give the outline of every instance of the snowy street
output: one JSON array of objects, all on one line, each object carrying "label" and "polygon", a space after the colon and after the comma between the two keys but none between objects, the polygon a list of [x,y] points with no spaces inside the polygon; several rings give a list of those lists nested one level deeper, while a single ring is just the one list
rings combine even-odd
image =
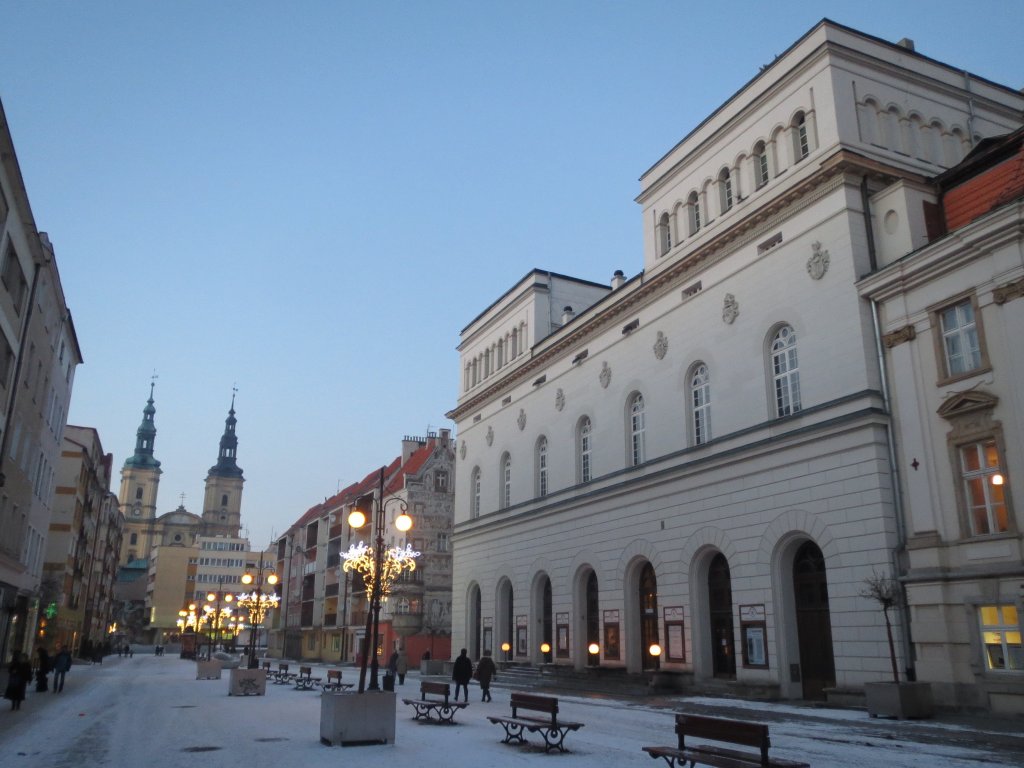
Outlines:
[{"label": "snowy street", "polygon": [[[175,656],[136,655],[133,659],[108,657],[102,665],[72,667],[63,694],[30,692],[20,711],[12,713],[6,700],[0,709],[0,766],[32,768],[135,768],[139,765],[271,768],[332,766],[357,760],[364,766],[512,768],[524,765],[661,767],[640,750],[643,745],[674,744],[672,710],[766,722],[771,726],[772,756],[807,761],[814,768],[860,768],[864,766],[950,768],[1024,765],[1024,741],[1020,719],[946,716],[933,721],[903,722],[870,719],[864,712],[718,699],[664,696],[655,698],[559,696],[561,716],[586,725],[565,739],[571,754],[543,754],[540,736],[530,736],[530,746],[501,745],[502,729],[486,721],[485,715],[508,713],[509,688],[493,687],[493,703],[479,703],[479,689],[471,685],[471,705],[457,715],[454,727],[413,722],[411,708],[398,703],[396,745],[332,748],[319,743],[320,694],[268,684],[266,697],[227,697],[227,671],[222,680],[195,680],[195,665]],[[399,698],[418,696],[420,677],[411,673],[397,690]],[[354,670],[347,668],[344,679],[352,682]],[[326,667],[318,666],[313,672],[322,676]]]}]

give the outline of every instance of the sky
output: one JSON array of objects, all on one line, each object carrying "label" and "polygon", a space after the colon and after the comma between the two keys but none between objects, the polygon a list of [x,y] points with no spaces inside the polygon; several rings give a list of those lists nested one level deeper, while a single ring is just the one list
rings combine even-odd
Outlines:
[{"label": "sky", "polygon": [[242,522],[255,547],[268,543],[314,505],[399,455],[402,437],[455,426],[444,417],[458,399],[458,333],[533,267],[606,283],[618,268],[631,277],[643,268],[638,178],[692,128],[825,16],[886,40],[914,39],[918,52],[1014,88],[1024,85],[1020,55],[1021,2],[795,2],[755,3],[579,0],[349,2],[345,0],[177,2],[0,0],[0,92],[37,225],[52,241],[85,363],[77,370],[68,423],[94,427],[114,461],[116,494],[155,374],[156,456],[162,463],[158,514],[184,506],[201,514],[204,486],[236,387],[238,462],[245,472]]}]

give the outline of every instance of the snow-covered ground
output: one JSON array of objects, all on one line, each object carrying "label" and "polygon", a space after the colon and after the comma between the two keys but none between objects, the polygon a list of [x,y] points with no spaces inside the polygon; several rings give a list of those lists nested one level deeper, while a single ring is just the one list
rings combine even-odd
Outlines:
[{"label": "snow-covered ground", "polygon": [[[661,766],[640,749],[645,745],[674,743],[671,709],[769,722],[774,756],[807,761],[814,768],[940,768],[1024,765],[1024,740],[1020,720],[973,720],[905,722],[870,720],[864,712],[690,697],[649,700],[559,695],[561,716],[586,725],[565,739],[571,754],[543,753],[540,736],[531,736],[529,747],[500,744],[501,728],[487,722],[485,715],[508,712],[509,690],[493,688],[493,703],[479,703],[479,689],[471,687],[471,705],[457,715],[454,727],[413,722],[411,708],[399,703],[395,745],[330,748],[319,743],[320,694],[271,685],[263,697],[227,697],[227,680],[196,680],[194,664],[171,656],[136,655],[133,659],[108,658],[103,665],[73,667],[63,694],[30,692],[20,711],[11,713],[7,701],[0,703],[0,765],[4,768],[134,768],[147,764],[159,766],[277,768],[349,765],[430,768],[510,768],[522,766]],[[418,695],[419,676],[413,673],[399,689],[399,697]],[[354,678],[352,669],[345,670],[346,681]]]}]

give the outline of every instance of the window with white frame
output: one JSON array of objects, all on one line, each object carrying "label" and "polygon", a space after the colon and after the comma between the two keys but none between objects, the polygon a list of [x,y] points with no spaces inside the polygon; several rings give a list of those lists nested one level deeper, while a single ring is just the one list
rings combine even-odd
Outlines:
[{"label": "window with white frame", "polygon": [[658,245],[658,255],[666,255],[671,249],[672,245],[671,236],[670,217],[667,212],[662,214],[657,227]]},{"label": "window with white frame", "polygon": [[695,445],[701,445],[711,440],[711,412],[709,371],[705,364],[699,363],[694,368],[690,382],[690,386],[693,426],[693,440]]},{"label": "window with white frame", "polygon": [[1024,671],[1024,650],[1022,650],[1022,636],[1017,607],[1011,603],[979,606],[980,629],[986,669],[993,671],[1008,671],[1019,672]]},{"label": "window with white frame", "polygon": [[946,377],[954,377],[982,368],[982,353],[974,307],[972,299],[967,299],[938,311],[938,315],[941,333]]},{"label": "window with white frame", "polygon": [[592,476],[592,425],[589,417],[584,417],[579,421],[578,429],[579,479],[581,483],[591,482]]},{"label": "window with white frame", "polygon": [[781,417],[791,415],[801,410],[798,360],[797,354],[796,335],[792,327],[787,325],[779,328],[773,338],[771,348],[771,358],[776,417]]},{"label": "window with white frame", "polygon": [[798,162],[809,155],[810,147],[806,118],[804,113],[800,112],[795,117],[792,125],[793,131],[794,153],[794,161]]},{"label": "window with white frame", "polygon": [[720,205],[720,209],[723,214],[731,209],[733,205],[733,192],[731,172],[728,168],[723,168],[719,174]]},{"label": "window with white frame", "polygon": [[503,455],[501,463],[501,486],[500,508],[506,508],[511,505],[512,485],[512,464],[510,455],[506,453]]},{"label": "window with white frame", "polygon": [[987,439],[982,441],[960,446],[961,470],[966,502],[971,525],[971,532],[975,535],[984,535],[1006,532],[1008,528],[1008,517],[1004,492],[1004,478],[1000,463],[997,446],[994,439]]},{"label": "window with white frame", "polygon": [[690,194],[687,203],[687,214],[689,222],[689,233],[691,236],[696,234],[701,229],[701,216],[699,194],[695,191]]},{"label": "window with white frame", "polygon": [[645,459],[645,443],[644,402],[641,394],[637,393],[630,399],[630,458],[631,466],[637,466],[643,463]]},{"label": "window with white frame", "polygon": [[481,472],[479,467],[475,467],[472,471],[470,480],[471,492],[471,498],[470,508],[471,518],[478,518],[481,512]]},{"label": "window with white frame", "polygon": [[548,442],[546,436],[541,436],[537,442],[536,448],[537,496],[542,497],[546,496],[548,492]]},{"label": "window with white frame", "polygon": [[24,273],[17,254],[12,243],[9,241],[6,249],[2,267],[0,271],[0,280],[11,296],[16,314],[20,315],[28,288]]},{"label": "window with white frame", "polygon": [[770,180],[768,157],[764,142],[760,142],[755,146],[754,153],[755,187],[760,188],[766,185]]},{"label": "window with white frame", "polygon": [[450,551],[450,534],[447,532],[438,532],[436,538],[436,551],[440,553]]}]

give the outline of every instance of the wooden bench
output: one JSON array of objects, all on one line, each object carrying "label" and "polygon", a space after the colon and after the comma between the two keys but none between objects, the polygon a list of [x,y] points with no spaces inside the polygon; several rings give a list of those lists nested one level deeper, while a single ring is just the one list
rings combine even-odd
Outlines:
[{"label": "wooden bench", "polygon": [[[809,768],[807,763],[768,757],[770,743],[767,725],[756,723],[678,713],[675,716],[675,729],[678,739],[678,746],[646,746],[641,748],[653,758],[662,757],[670,767],[704,765],[716,768]],[[723,746],[712,746],[703,744],[687,746],[686,737],[712,740],[724,745],[741,745],[755,748],[757,752],[739,750]]]},{"label": "wooden bench", "polygon": [[272,675],[272,684],[284,685],[289,683],[294,676],[289,673],[289,663],[279,663],[277,670],[268,674]]},{"label": "wooden bench", "polygon": [[342,682],[342,670],[327,670],[327,678],[326,682],[322,683],[321,687],[324,692],[332,692],[343,691],[352,688],[354,684]]},{"label": "wooden bench", "polygon": [[[555,748],[562,752],[566,752],[563,743],[567,733],[583,727],[583,723],[559,721],[557,716],[558,712],[558,703],[557,698],[516,692],[512,692],[510,701],[512,717],[488,716],[489,721],[503,726],[506,735],[502,742],[507,743],[514,741],[518,743],[526,743],[522,732],[527,731],[541,734],[545,741],[545,753]],[[521,710],[541,712],[548,716],[543,718],[520,715]]]},{"label": "wooden bench", "polygon": [[435,714],[437,722],[441,723],[454,724],[454,716],[459,710],[468,706],[468,702],[450,701],[451,692],[449,683],[421,681],[421,699],[403,699],[403,703],[414,707],[416,713],[413,720],[431,721],[431,714]]},{"label": "wooden bench", "polygon": [[271,662],[265,660],[262,664],[262,668],[267,674],[269,677],[272,673],[271,668]]},{"label": "wooden bench", "polygon": [[321,684],[322,678],[312,676],[312,669],[308,666],[300,666],[298,675],[292,678],[296,690],[313,690]]}]

